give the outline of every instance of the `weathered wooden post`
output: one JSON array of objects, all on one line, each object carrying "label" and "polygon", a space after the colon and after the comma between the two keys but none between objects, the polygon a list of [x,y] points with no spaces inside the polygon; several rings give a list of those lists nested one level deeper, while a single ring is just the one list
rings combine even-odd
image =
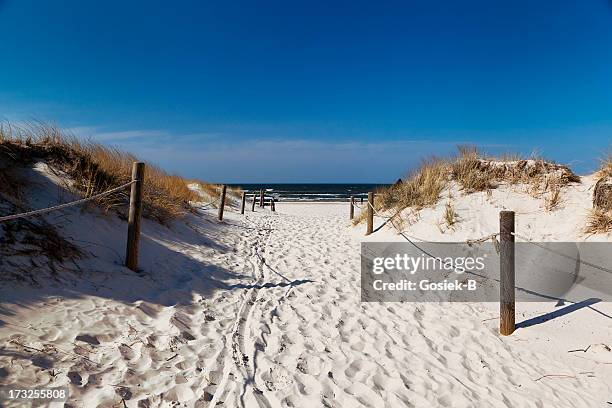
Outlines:
[{"label": "weathered wooden post", "polygon": [[222,187],[221,198],[219,207],[218,212],[218,217],[219,221],[222,221],[223,219],[224,208],[226,196],[226,192],[227,186],[224,184]]},{"label": "weathered wooden post", "polygon": [[354,196],[350,196],[350,220],[353,220],[354,216]]},{"label": "weathered wooden post", "polygon": [[264,208],[264,190],[262,189],[260,189],[260,207]]},{"label": "weathered wooden post", "polygon": [[364,204],[364,200],[363,196],[361,197],[360,198],[360,204],[363,205]]},{"label": "weathered wooden post", "polygon": [[272,196],[270,199],[270,208],[272,212],[275,212],[275,204],[274,199]]},{"label": "weathered wooden post", "polygon": [[134,182],[131,186],[128,219],[128,229],[126,253],[126,266],[133,271],[137,271],[138,266],[139,243],[141,226],[142,206],[142,201],[144,186],[145,163],[141,162],[134,162],[132,169],[132,181]]},{"label": "weathered wooden post", "polygon": [[512,211],[501,211],[500,214],[500,334],[505,335],[509,335],[513,333],[515,329],[515,238],[514,234],[515,228],[515,213]]},{"label": "weathered wooden post", "polygon": [[366,235],[370,235],[373,231],[373,219],[374,211],[373,213],[374,201],[374,193],[369,191],[368,196],[367,217],[367,228]]},{"label": "weathered wooden post", "polygon": [[251,209],[253,213],[255,211],[256,199],[256,195],[254,192],[252,199],[252,207]]},{"label": "weathered wooden post", "polygon": [[246,198],[246,194],[243,190],[241,200],[241,214],[244,214],[245,208]]}]

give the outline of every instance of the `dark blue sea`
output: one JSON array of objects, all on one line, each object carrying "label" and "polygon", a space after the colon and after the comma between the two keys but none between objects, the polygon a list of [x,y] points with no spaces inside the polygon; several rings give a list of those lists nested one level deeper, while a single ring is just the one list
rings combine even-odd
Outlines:
[{"label": "dark blue sea", "polygon": [[368,191],[375,191],[379,188],[386,187],[386,184],[236,184],[233,186],[238,186],[248,193],[257,192],[261,189],[265,189],[266,195],[275,197],[279,201],[347,201],[352,194],[355,198],[367,197]]}]

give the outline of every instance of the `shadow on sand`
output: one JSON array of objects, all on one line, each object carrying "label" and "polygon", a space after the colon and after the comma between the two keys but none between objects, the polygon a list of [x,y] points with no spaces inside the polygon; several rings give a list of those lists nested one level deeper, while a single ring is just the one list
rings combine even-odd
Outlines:
[{"label": "shadow on sand", "polygon": [[591,298],[579,302],[573,303],[560,309],[538,316],[529,319],[516,324],[516,328],[525,328],[544,323],[553,319],[564,316],[577,310],[588,308],[597,312],[610,319],[612,319],[612,317],[591,307],[593,305],[602,301],[598,298]]},{"label": "shadow on sand", "polygon": [[[139,272],[134,272],[123,266],[126,242],[127,223],[112,212],[102,213],[96,208],[71,207],[44,218],[56,227],[60,235],[80,248],[84,254],[83,259],[56,266],[59,273],[54,274],[49,271],[31,273],[38,285],[2,280],[5,271],[0,270],[0,327],[8,325],[1,317],[13,316],[13,307],[31,308],[44,306],[46,302],[57,298],[72,299],[90,296],[106,298],[129,304],[140,301],[162,306],[189,304],[196,298],[210,299],[216,290],[242,290],[254,287],[268,288],[299,285],[310,281],[298,280],[288,283],[253,285],[254,279],[251,262],[243,262],[250,253],[250,247],[245,243],[244,234],[236,231],[234,223],[219,223],[213,214],[199,212],[165,226],[147,219],[143,219],[140,246]],[[72,194],[35,169],[24,169],[29,184],[28,199],[32,208],[42,208],[74,199]],[[28,257],[16,258],[10,260],[27,265],[21,269],[28,274]]]}]

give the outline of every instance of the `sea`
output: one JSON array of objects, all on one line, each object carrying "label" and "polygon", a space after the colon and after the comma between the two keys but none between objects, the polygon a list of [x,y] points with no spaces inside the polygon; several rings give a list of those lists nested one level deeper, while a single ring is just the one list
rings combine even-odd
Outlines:
[{"label": "sea", "polygon": [[278,201],[326,201],[330,202],[339,201],[348,201],[352,195],[357,199],[363,198],[367,198],[367,193],[388,186],[387,184],[353,184],[236,184],[232,186],[241,187],[247,194],[260,191],[260,189],[264,189],[266,195],[274,197]]}]

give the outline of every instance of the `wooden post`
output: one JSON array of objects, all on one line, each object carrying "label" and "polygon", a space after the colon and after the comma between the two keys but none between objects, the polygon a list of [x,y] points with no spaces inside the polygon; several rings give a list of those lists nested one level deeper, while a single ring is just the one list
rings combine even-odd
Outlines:
[{"label": "wooden post", "polygon": [[360,204],[363,205],[364,204],[364,200],[363,195],[360,199]]},{"label": "wooden post", "polygon": [[241,214],[244,214],[245,209],[246,197],[246,193],[244,192],[242,192],[241,203]]},{"label": "wooden post", "polygon": [[275,204],[274,199],[272,196],[270,199],[270,208],[272,212],[275,212]]},{"label": "wooden post", "polygon": [[350,220],[353,220],[354,216],[354,196],[350,196]]},{"label": "wooden post", "polygon": [[374,193],[369,191],[368,195],[367,216],[367,228],[366,235],[370,235],[373,231],[373,215],[374,197]]},{"label": "wooden post", "polygon": [[256,195],[254,192],[252,199],[252,212],[256,211],[255,210],[256,200]]},{"label": "wooden post", "polygon": [[515,228],[515,213],[512,211],[501,211],[500,214],[500,334],[505,335],[509,335],[513,333],[515,329],[515,238],[514,234]]},{"label": "wooden post", "polygon": [[264,190],[262,189],[260,189],[260,207],[264,208]]},{"label": "wooden post", "polygon": [[225,205],[226,192],[227,186],[224,184],[222,187],[221,198],[219,207],[218,212],[218,220],[221,221],[223,220],[224,205]]},{"label": "wooden post", "polygon": [[138,267],[139,244],[141,225],[143,188],[145,169],[145,163],[141,162],[134,162],[132,169],[132,181],[136,181],[131,186],[128,220],[128,229],[126,253],[126,266],[133,271],[137,271]]}]

